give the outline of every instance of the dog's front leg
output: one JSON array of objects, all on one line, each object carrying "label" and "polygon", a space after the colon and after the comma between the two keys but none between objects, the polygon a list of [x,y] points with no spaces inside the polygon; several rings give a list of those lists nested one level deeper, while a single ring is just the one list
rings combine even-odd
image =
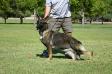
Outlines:
[{"label": "dog's front leg", "polygon": [[48,50],[48,59],[51,60],[52,58],[52,46],[49,44],[47,48]]}]

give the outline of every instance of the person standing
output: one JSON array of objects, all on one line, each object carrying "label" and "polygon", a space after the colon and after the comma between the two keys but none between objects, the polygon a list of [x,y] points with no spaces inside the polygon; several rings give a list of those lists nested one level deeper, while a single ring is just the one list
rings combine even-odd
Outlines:
[{"label": "person standing", "polygon": [[44,19],[49,18],[48,21],[49,26],[48,24],[49,31],[50,30],[55,31],[55,32],[59,31],[60,28],[62,28],[65,34],[70,35],[71,37],[72,33],[72,27],[71,16],[70,7],[69,0],[46,0],[45,7],[45,11],[43,20]]}]

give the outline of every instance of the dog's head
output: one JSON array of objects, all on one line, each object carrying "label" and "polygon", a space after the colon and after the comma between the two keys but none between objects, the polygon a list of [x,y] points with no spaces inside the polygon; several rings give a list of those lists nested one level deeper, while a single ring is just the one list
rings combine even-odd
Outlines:
[{"label": "dog's head", "polygon": [[37,20],[38,18],[37,22],[37,26],[36,27],[38,31],[39,29],[39,32],[43,32],[48,29],[48,24],[45,19],[43,19],[39,16],[37,14]]}]

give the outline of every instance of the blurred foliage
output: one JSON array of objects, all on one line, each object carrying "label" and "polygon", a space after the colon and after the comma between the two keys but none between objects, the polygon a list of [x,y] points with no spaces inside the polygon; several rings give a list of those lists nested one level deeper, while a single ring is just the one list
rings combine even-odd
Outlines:
[{"label": "blurred foliage", "polygon": [[[73,21],[74,20],[78,19],[82,19],[82,17],[84,17],[90,20],[91,21],[95,19],[100,19],[100,17],[103,21],[107,20],[105,21],[111,21],[112,17],[112,0],[70,0],[70,6],[72,14]],[[14,17],[23,18],[27,16],[31,16],[34,12],[34,10],[36,10],[38,14],[42,16],[44,15],[45,1],[46,0],[0,0],[0,16],[6,20],[9,17]],[[82,16],[82,13],[84,13],[84,16]]]}]

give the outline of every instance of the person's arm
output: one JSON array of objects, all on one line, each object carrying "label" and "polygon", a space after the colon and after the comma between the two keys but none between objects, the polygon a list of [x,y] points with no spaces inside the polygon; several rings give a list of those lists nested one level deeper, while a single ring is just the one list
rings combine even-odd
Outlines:
[{"label": "person's arm", "polygon": [[45,7],[44,18],[45,20],[48,16],[49,18],[49,16],[51,9],[51,0],[46,0]]},{"label": "person's arm", "polygon": [[51,9],[51,6],[45,6],[44,18],[44,19],[48,17],[50,13]]}]

